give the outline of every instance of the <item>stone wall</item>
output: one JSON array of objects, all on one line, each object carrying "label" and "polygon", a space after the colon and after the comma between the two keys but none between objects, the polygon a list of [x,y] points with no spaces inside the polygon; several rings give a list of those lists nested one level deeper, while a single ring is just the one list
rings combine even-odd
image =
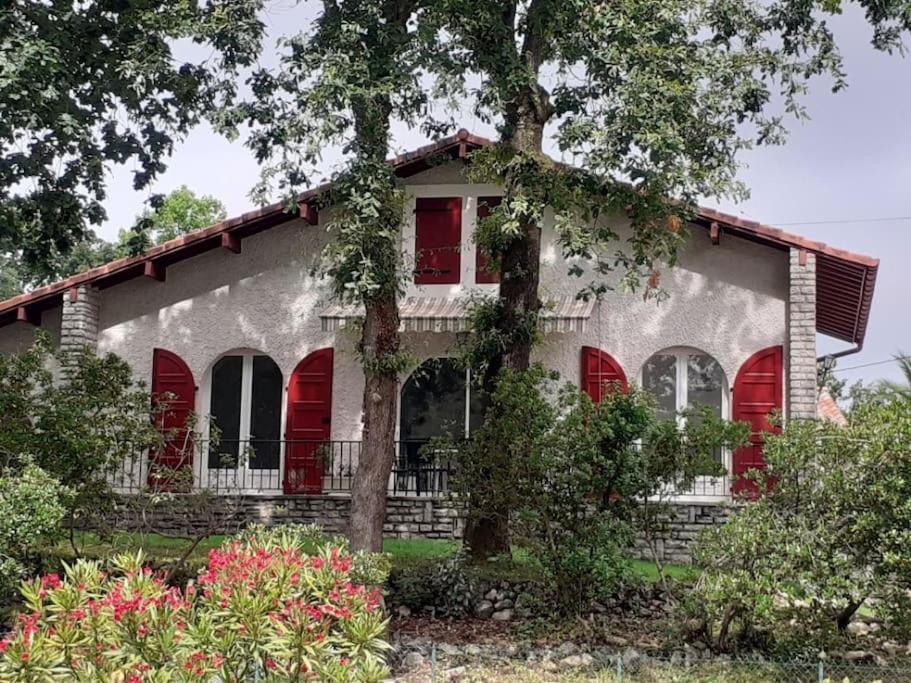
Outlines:
[{"label": "stone wall", "polygon": [[[117,517],[113,522],[119,529],[128,530],[151,527],[157,531],[184,534],[206,529],[218,529],[220,533],[233,533],[252,523],[261,523],[269,526],[287,523],[318,524],[331,533],[345,534],[351,501],[347,496],[330,495],[308,496],[256,496],[208,498],[202,506],[198,497],[185,497],[176,495],[147,509],[139,509],[139,499],[123,495]],[[387,498],[387,518],[384,530],[386,537],[442,539],[461,539],[464,531],[463,509],[454,499],[405,496],[396,496]],[[724,503],[677,503],[669,506],[669,513],[661,525],[655,544],[658,555],[662,561],[684,564],[691,562],[691,548],[698,535],[707,528],[724,523],[736,506]],[[645,560],[653,560],[652,553],[645,539],[639,537],[633,555]]]},{"label": "stone wall", "polygon": [[[261,523],[269,526],[289,523],[318,524],[331,533],[344,533],[349,515],[350,498],[346,496],[319,495],[315,496],[265,496],[257,495],[234,497],[227,496],[202,499],[198,497],[174,495],[145,509],[141,507],[148,500],[127,496],[122,496],[117,517],[113,522],[123,530],[137,529],[143,526],[153,528],[157,531],[175,533],[191,533],[196,530],[215,529],[229,533],[253,523]],[[387,498],[387,518],[384,530],[387,536],[402,538],[457,539],[462,537],[464,524],[458,503],[449,498],[394,496]]]},{"label": "stone wall", "polygon": [[[696,539],[702,531],[710,527],[723,524],[736,508],[733,504],[715,503],[694,504],[688,503],[678,503],[669,506],[669,514],[665,517],[656,534],[655,551],[661,561],[670,563],[689,564],[692,560],[691,550]],[[652,551],[644,537],[639,537],[634,556],[650,561],[654,559]]]}]

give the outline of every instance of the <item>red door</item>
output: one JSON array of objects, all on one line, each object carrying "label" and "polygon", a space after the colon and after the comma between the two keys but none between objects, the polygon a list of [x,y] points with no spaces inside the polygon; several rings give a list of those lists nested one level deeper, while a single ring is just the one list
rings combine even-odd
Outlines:
[{"label": "red door", "polygon": [[752,427],[751,444],[736,451],[733,455],[733,474],[735,478],[733,489],[735,493],[746,492],[753,495],[759,494],[755,482],[738,478],[751,470],[763,470],[765,466],[763,455],[763,433],[777,431],[769,422],[770,413],[782,409],[783,365],[783,347],[777,346],[760,351],[749,358],[739,370],[734,384],[732,417],[736,421],[748,422]]},{"label": "red door", "polygon": [[[192,467],[193,439],[187,428],[187,423],[191,413],[195,408],[195,397],[196,387],[192,373],[186,364],[178,355],[163,349],[153,349],[152,381],[151,392],[157,407],[156,418],[157,427],[165,437],[164,447],[151,454],[152,466],[149,473],[149,484],[158,488],[172,489],[177,488],[171,480],[175,477],[168,472]],[[180,481],[180,488],[190,488],[191,482]]]},{"label": "red door", "polygon": [[605,386],[614,383],[619,383],[625,393],[628,389],[628,382],[625,374],[619,363],[611,356],[605,352],[593,347],[584,346],[581,350],[581,377],[580,386],[591,398],[593,402],[600,403],[604,394]]},{"label": "red door", "polygon": [[283,484],[285,494],[307,493],[321,493],[324,467],[322,447],[330,438],[331,430],[332,380],[333,372],[333,348],[316,350],[297,365],[289,380],[287,405],[285,471]]}]

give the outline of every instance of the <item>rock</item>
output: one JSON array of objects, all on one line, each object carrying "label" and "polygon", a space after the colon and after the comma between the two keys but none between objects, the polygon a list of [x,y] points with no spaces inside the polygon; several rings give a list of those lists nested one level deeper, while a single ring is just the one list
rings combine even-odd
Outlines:
[{"label": "rock", "polygon": [[412,651],[405,655],[402,660],[401,668],[406,671],[415,671],[423,667],[424,663],[424,656],[418,652]]},{"label": "rock", "polygon": [[465,675],[466,671],[466,667],[461,666],[450,669],[443,672],[443,681],[458,681]]},{"label": "rock", "polygon": [[634,648],[627,648],[622,655],[622,660],[625,667],[633,668],[639,664],[643,658],[642,654]]},{"label": "rock", "polygon": [[480,647],[474,644],[470,644],[464,647],[464,653],[471,657],[477,657],[481,655],[482,651]]},{"label": "rock", "polygon": [[848,661],[854,662],[865,661],[871,661],[874,657],[871,652],[860,650],[856,650],[854,651],[847,651],[842,654],[842,658]]},{"label": "rock", "polygon": [[708,650],[707,649],[707,644],[702,641],[697,641],[699,640],[692,642],[692,647],[697,650],[702,651]]},{"label": "rock", "polygon": [[509,599],[503,599],[495,603],[494,609],[498,611],[506,609],[510,609],[513,608],[513,601]]},{"label": "rock", "polygon": [[492,589],[485,594],[484,599],[491,602],[496,602],[498,597],[498,593],[496,589]]},{"label": "rock", "polygon": [[899,644],[892,641],[886,641],[881,644],[881,648],[887,655],[891,656],[895,656],[903,652],[905,648]]},{"label": "rock", "polygon": [[560,660],[561,665],[566,668],[582,668],[591,666],[593,662],[593,658],[588,653],[581,653],[579,654],[574,654],[566,657]]},{"label": "rock", "polygon": [[676,649],[672,654],[670,658],[669,663],[671,667],[678,667],[683,666],[686,660],[686,657],[684,653]]},{"label": "rock", "polygon": [[397,615],[400,617],[406,618],[411,616],[411,609],[406,606],[402,605],[397,608]]},{"label": "rock", "polygon": [[559,657],[566,657],[577,652],[578,652],[579,648],[575,643],[570,641],[566,641],[559,646],[556,650],[556,655]]},{"label": "rock", "polygon": [[591,610],[595,613],[602,614],[607,612],[607,607],[599,602],[593,602],[591,606]]},{"label": "rock", "polygon": [[475,613],[480,618],[487,618],[491,616],[494,612],[494,607],[493,603],[488,600],[485,600],[476,606]]},{"label": "rock", "polygon": [[621,648],[627,646],[629,641],[627,639],[620,636],[612,635],[609,634],[603,637],[604,643],[611,646]]},{"label": "rock", "polygon": [[867,637],[872,631],[871,627],[866,622],[860,621],[852,621],[848,625],[846,630],[849,634],[860,637]]},{"label": "rock", "polygon": [[546,660],[541,663],[540,668],[546,672],[555,672],[559,668],[557,664],[551,660]]},{"label": "rock", "polygon": [[447,656],[458,656],[462,654],[462,650],[458,646],[448,643],[440,643],[438,646],[438,650],[443,654]]},{"label": "rock", "polygon": [[512,619],[513,615],[513,611],[510,609],[502,609],[504,610],[497,611],[492,614],[492,619],[496,621],[508,621]]}]

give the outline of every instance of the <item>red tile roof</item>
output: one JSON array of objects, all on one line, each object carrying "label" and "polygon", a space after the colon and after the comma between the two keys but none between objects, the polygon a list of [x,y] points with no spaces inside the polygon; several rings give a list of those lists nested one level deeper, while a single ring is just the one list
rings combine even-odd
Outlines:
[{"label": "red tile roof", "polygon": [[824,387],[820,389],[817,404],[817,415],[819,420],[826,421],[841,426],[847,426],[848,422],[845,416],[827,388]]},{"label": "red tile roof", "polygon": [[[863,343],[870,311],[879,260],[843,250],[771,227],[706,208],[700,208],[693,223],[708,229],[714,224],[723,232],[784,250],[795,247],[817,255],[817,328],[819,332],[858,344]],[[60,305],[64,291],[89,283],[102,289],[143,275],[149,262],[161,268],[214,248],[236,246],[236,240],[302,217],[312,223],[316,221],[315,199],[330,189],[327,184],[304,193],[299,199],[300,212],[288,212],[286,203],[275,203],[153,247],[141,255],[118,260],[7,300],[0,303],[0,326],[14,322],[20,308],[23,316],[32,319],[42,310]],[[399,177],[408,177],[432,167],[441,159],[464,159],[470,151],[492,144],[488,139],[460,130],[457,134],[398,156],[391,161]]]}]

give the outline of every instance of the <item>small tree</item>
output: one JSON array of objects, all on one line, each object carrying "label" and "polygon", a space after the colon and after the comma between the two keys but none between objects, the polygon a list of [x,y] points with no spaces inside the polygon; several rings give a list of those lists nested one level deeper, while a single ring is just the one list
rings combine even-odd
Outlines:
[{"label": "small tree", "polygon": [[[627,554],[638,534],[655,528],[656,504],[673,489],[717,467],[713,454],[723,447],[735,447],[746,439],[749,427],[739,423],[725,423],[705,413],[690,416],[684,428],[657,418],[651,396],[637,389],[608,391],[599,405],[571,384],[554,393],[555,375],[534,364],[527,372],[504,370],[490,401],[504,420],[482,425],[467,443],[452,445],[459,453],[458,491],[468,500],[468,520],[482,518],[504,528],[542,564],[550,589],[560,605],[571,612],[587,608],[592,600],[611,594],[625,577]],[[506,465],[490,453],[498,453],[507,452]],[[497,517],[505,507],[514,511],[509,517]]]},{"label": "small tree", "polygon": [[830,643],[844,630],[866,599],[877,598],[879,611],[894,629],[906,635],[910,626],[907,616],[908,592],[911,587],[911,449],[911,400],[901,397],[887,403],[862,405],[850,415],[849,425],[843,428],[826,423],[791,422],[780,436],[768,436],[765,445],[766,472],[754,475],[764,495],[732,517],[725,526],[709,531],[697,546],[696,559],[704,570],[692,600],[694,610],[701,618],[719,650],[756,642],[777,647],[816,647]]},{"label": "small tree", "polygon": [[[21,355],[0,355],[0,466],[7,473],[16,473],[32,461],[71,490],[67,505],[70,518],[87,520],[109,512],[114,501],[107,478],[131,458],[139,457],[160,446],[162,436],[154,427],[154,414],[148,391],[140,384],[135,383],[129,366],[113,354],[99,355],[88,349],[76,352],[52,352],[46,334],[39,334],[34,345]],[[66,382],[55,382],[52,367],[66,371]]]}]

